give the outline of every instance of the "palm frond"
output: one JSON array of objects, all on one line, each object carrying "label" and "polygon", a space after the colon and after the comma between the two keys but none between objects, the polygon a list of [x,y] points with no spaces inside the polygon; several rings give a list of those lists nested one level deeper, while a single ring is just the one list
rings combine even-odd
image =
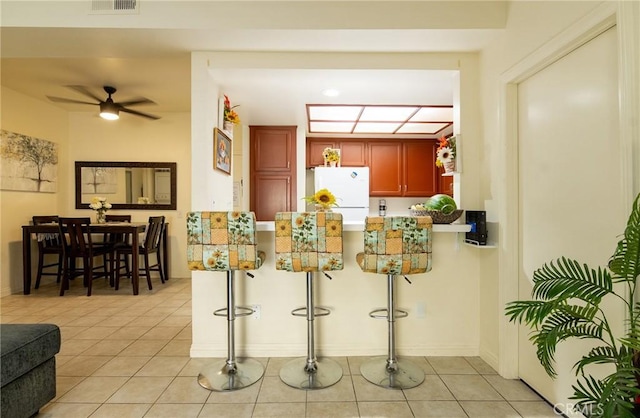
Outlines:
[{"label": "palm frond", "polygon": [[586,377],[584,380],[578,378],[577,385],[572,386],[574,390],[574,394],[570,399],[577,400],[576,407],[587,416],[610,417],[626,417],[633,418],[633,400],[637,394],[640,394],[640,390],[635,379],[633,368],[621,368],[600,381],[591,376]]},{"label": "palm frond", "polygon": [[628,220],[623,239],[618,242],[616,250],[609,261],[609,269],[615,274],[614,279],[616,282],[625,281],[629,281],[634,283],[640,274],[640,193],[636,198],[634,202],[631,214]]},{"label": "palm frond", "polygon": [[585,367],[591,364],[615,364],[619,362],[619,352],[610,346],[599,346],[593,348],[574,365],[576,375],[583,373]]},{"label": "palm frond", "polygon": [[601,268],[593,269],[574,260],[562,257],[549,263],[545,263],[542,267],[535,271],[533,276],[534,284],[532,295],[535,299],[547,300],[577,298],[585,301],[593,305],[598,305],[602,297],[613,292],[613,284],[611,276],[607,270]]},{"label": "palm frond", "polygon": [[[506,316],[508,317],[510,322],[525,323],[530,326],[537,328],[552,311],[558,308],[559,301],[515,301],[507,304],[505,310]],[[564,301],[559,303],[565,303]]]},{"label": "palm frond", "polygon": [[583,338],[588,338],[601,340],[603,328],[602,324],[596,324],[581,318],[577,318],[564,311],[556,310],[547,318],[538,332],[534,332],[530,338],[536,346],[536,354],[541,364],[549,376],[555,378],[557,374],[554,367],[555,361],[555,352],[558,343],[570,337]]}]

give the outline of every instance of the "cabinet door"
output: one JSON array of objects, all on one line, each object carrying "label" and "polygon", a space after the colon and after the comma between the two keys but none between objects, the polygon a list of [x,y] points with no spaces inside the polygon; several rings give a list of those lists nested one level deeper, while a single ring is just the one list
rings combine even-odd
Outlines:
[{"label": "cabinet door", "polygon": [[346,167],[350,166],[357,167],[363,167],[367,165],[366,158],[366,143],[362,141],[342,141],[339,145],[341,152],[341,165]]},{"label": "cabinet door", "polygon": [[250,169],[251,180],[250,189],[250,210],[255,212],[257,221],[273,221],[277,211],[291,211],[296,195],[296,126],[250,126],[251,151],[250,158],[251,162]]},{"label": "cabinet door", "polygon": [[295,150],[295,130],[292,131],[289,127],[280,128],[278,127],[251,127],[251,134],[253,163],[253,169],[257,171],[285,171],[290,172],[292,163],[295,161],[295,155],[291,152]]},{"label": "cabinet door", "polygon": [[434,142],[430,140],[416,140],[412,141],[405,141],[403,145],[403,160],[404,164],[403,171],[403,196],[409,197],[414,196],[421,197],[435,195],[438,191],[438,182],[439,178],[435,164],[435,153]]},{"label": "cabinet door", "polygon": [[401,196],[402,192],[401,188],[402,182],[402,144],[395,142],[369,142],[368,146],[369,150],[369,156],[368,160],[370,169],[370,196]]},{"label": "cabinet door", "polygon": [[262,174],[258,173],[254,175],[252,183],[252,194],[258,204],[251,208],[255,213],[257,221],[274,221],[276,212],[285,211],[291,211],[291,198],[292,192],[291,188],[292,180],[290,176],[285,174]]},{"label": "cabinet door", "polygon": [[306,165],[307,168],[315,167],[324,165],[324,160],[322,154],[324,149],[328,147],[331,148],[336,148],[336,143],[325,140],[307,140]]}]

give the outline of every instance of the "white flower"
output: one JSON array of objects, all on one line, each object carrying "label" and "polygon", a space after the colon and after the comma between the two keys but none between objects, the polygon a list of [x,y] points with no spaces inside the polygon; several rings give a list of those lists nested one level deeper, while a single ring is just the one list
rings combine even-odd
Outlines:
[{"label": "white flower", "polygon": [[105,211],[111,208],[112,206],[111,204],[107,202],[105,197],[93,197],[90,204],[89,205],[90,208],[97,211]]},{"label": "white flower", "polygon": [[440,149],[439,149],[437,153],[437,158],[443,163],[449,162],[453,160],[453,158],[454,158],[452,149],[448,147],[444,147]]}]

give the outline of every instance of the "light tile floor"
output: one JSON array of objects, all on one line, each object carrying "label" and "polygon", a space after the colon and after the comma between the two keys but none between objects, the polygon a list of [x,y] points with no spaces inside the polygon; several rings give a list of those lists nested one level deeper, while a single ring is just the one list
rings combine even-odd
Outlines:
[{"label": "light tile floor", "polygon": [[0,321],[4,323],[54,323],[61,327],[62,347],[57,357],[57,397],[40,411],[38,417],[91,418],[118,417],[174,417],[178,418],[199,417],[446,417],[557,417],[550,406],[520,381],[503,379],[479,357],[414,357],[427,374],[424,383],[410,390],[388,390],[372,385],[361,376],[359,366],[365,357],[335,357],[342,366],[345,375],[336,385],[322,390],[308,391],[293,389],[281,382],[278,376],[279,368],[289,358],[260,358],[266,369],[263,379],[246,389],[229,393],[211,392],[197,385],[196,375],[210,359],[190,358],[191,330],[191,283],[189,279],[172,279],[164,285],[154,281],[153,292],[142,285],[140,295],[134,297],[126,284],[117,292],[100,281],[95,282],[93,296],[86,298],[84,288],[72,282],[71,290],[59,298],[56,284],[44,284],[30,295],[10,295],[0,299]]}]

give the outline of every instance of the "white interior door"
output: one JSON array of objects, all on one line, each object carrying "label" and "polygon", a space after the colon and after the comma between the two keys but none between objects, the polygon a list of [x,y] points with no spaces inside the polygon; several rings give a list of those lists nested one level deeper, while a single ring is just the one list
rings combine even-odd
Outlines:
[{"label": "white interior door", "polygon": [[[611,255],[628,216],[627,209],[622,207],[621,173],[618,167],[621,159],[618,130],[617,39],[613,27],[527,79],[518,86],[519,194],[520,219],[519,299],[530,299],[533,271],[544,263],[563,256],[577,259],[593,266],[604,266]],[[590,345],[585,341],[563,343],[556,355],[559,377],[554,381],[548,377],[538,362],[534,347],[529,340],[529,329],[521,325],[519,333],[519,373],[521,378],[551,402],[565,404],[572,393],[571,385],[575,380],[572,367]],[[619,323],[623,321],[624,313],[616,310],[615,315],[620,314]]]}]

